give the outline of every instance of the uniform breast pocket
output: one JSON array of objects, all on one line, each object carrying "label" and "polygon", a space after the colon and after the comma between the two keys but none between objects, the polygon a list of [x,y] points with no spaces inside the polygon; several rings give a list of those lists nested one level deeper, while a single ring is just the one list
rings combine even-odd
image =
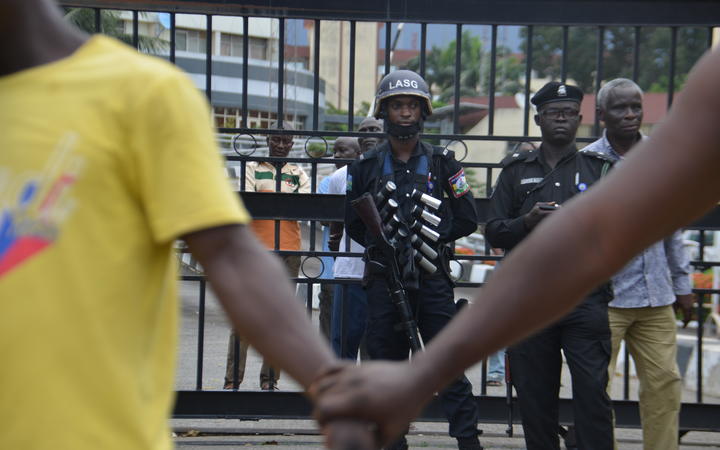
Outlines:
[{"label": "uniform breast pocket", "polygon": [[526,212],[530,210],[538,200],[538,191],[533,189],[538,185],[536,183],[532,185],[523,185],[520,189],[516,191],[515,206],[516,211],[522,211]]}]

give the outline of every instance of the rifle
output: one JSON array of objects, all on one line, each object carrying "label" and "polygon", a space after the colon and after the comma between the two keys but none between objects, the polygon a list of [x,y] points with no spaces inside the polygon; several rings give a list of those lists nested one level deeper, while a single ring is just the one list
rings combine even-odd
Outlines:
[{"label": "rifle", "polygon": [[368,264],[378,265],[387,275],[387,282],[392,300],[401,318],[400,325],[407,335],[412,353],[425,349],[418,330],[403,284],[397,256],[397,250],[393,243],[388,238],[383,230],[382,222],[373,197],[367,192],[360,197],[352,201],[351,204],[369,232],[376,238],[376,246],[388,262],[390,270],[382,264],[376,261],[368,261]]}]

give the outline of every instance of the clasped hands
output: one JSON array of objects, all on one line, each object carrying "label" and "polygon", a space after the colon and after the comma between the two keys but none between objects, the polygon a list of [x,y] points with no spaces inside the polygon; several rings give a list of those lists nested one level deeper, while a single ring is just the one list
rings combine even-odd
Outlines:
[{"label": "clasped hands", "polygon": [[407,362],[385,362],[366,362],[360,366],[349,364],[335,366],[321,373],[308,389],[308,394],[315,404],[314,415],[326,437],[326,447],[335,450],[365,450],[378,449],[397,438],[406,431],[411,420],[418,416],[426,402],[424,391],[418,380],[413,375]]}]

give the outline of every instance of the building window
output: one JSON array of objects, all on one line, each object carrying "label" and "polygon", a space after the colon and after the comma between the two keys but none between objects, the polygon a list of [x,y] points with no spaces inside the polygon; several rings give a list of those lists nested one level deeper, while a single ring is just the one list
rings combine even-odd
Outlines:
[{"label": "building window", "polygon": [[268,54],[268,41],[265,39],[251,37],[249,41],[249,54],[250,58],[257,59],[265,60],[269,59]]},{"label": "building window", "polygon": [[[240,35],[225,33],[221,33],[220,38],[220,54],[224,56],[243,57],[243,44],[244,36]],[[249,37],[248,45],[249,49],[249,57],[254,59],[267,60],[268,58],[268,43],[267,39]]]},{"label": "building window", "polygon": [[[242,124],[242,110],[239,108],[225,107],[214,107],[213,110],[215,124],[217,128],[240,128]],[[277,114],[264,111],[250,110],[248,113],[248,128],[260,128],[267,129],[277,118]],[[300,117],[286,114],[284,119],[285,123],[289,122],[297,129],[303,129],[304,125],[305,117]]]},{"label": "building window", "polygon": [[220,54],[225,56],[243,57],[243,35],[234,35],[226,33],[221,33],[220,50]]},{"label": "building window", "polygon": [[185,51],[199,53],[206,53],[206,31],[190,30],[178,30],[176,32],[176,51]]}]

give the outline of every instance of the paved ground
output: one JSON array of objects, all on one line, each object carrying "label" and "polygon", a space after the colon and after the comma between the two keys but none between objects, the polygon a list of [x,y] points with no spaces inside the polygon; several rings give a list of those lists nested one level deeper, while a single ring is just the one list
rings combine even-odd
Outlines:
[{"label": "paved ground", "polygon": [[[322,449],[322,437],[311,434],[305,434],[315,431],[311,429],[293,433],[289,430],[284,434],[264,435],[266,434],[254,435],[248,430],[237,429],[242,434],[225,434],[192,436],[196,433],[190,432],[188,436],[178,436],[175,440],[178,450],[203,450],[209,447],[232,447],[252,449],[280,448],[284,450],[305,449]],[[484,432],[481,441],[486,450],[513,449],[520,449],[525,448],[524,441],[520,430],[516,430],[514,437],[508,438],[504,431],[504,426],[496,425],[483,425]],[[456,449],[455,441],[445,436],[443,431],[420,428],[409,435],[408,439],[411,449]],[[692,433],[683,438],[683,442],[680,446],[680,450],[709,449],[720,449],[720,438],[717,434],[709,433]],[[618,449],[623,450],[642,450],[639,430],[619,430]]]},{"label": "paved ground", "polygon": [[[272,446],[293,449],[321,448],[321,438],[316,435],[317,431],[313,422],[308,420],[286,421],[240,421],[232,419],[220,420],[175,420],[170,424],[179,433],[175,440],[179,449],[203,449],[210,447],[266,448]],[[181,282],[182,321],[176,389],[189,390],[196,388],[198,333],[198,282]],[[222,388],[228,336],[228,327],[221,310],[212,294],[208,292],[205,318],[202,389],[213,390]],[[412,448],[455,448],[454,440],[445,435],[446,425],[434,423],[416,423],[411,433],[410,442]],[[523,448],[522,428],[516,424],[513,438],[508,438],[505,433],[506,425],[480,424],[485,433],[481,440],[487,449],[500,449]],[[683,439],[682,449],[701,448],[720,448],[720,433],[706,433],[692,432]],[[242,390],[258,390],[258,375],[261,363],[260,357],[252,349],[248,357],[245,381],[241,385]],[[642,449],[639,430],[625,430],[618,430],[619,449]],[[474,386],[474,394],[480,395],[482,367],[479,363],[466,373]],[[281,390],[299,390],[299,386],[283,374],[279,384]],[[570,397],[570,377],[565,367],[561,397]],[[622,376],[616,376],[612,394],[619,399],[622,394]],[[504,387],[487,387],[487,395],[504,396]],[[630,378],[630,399],[637,399],[637,380]],[[683,401],[695,402],[695,392],[684,388]],[[720,398],[705,395],[705,403],[720,403]],[[456,293],[458,297],[467,297],[470,291],[458,289]]]}]

